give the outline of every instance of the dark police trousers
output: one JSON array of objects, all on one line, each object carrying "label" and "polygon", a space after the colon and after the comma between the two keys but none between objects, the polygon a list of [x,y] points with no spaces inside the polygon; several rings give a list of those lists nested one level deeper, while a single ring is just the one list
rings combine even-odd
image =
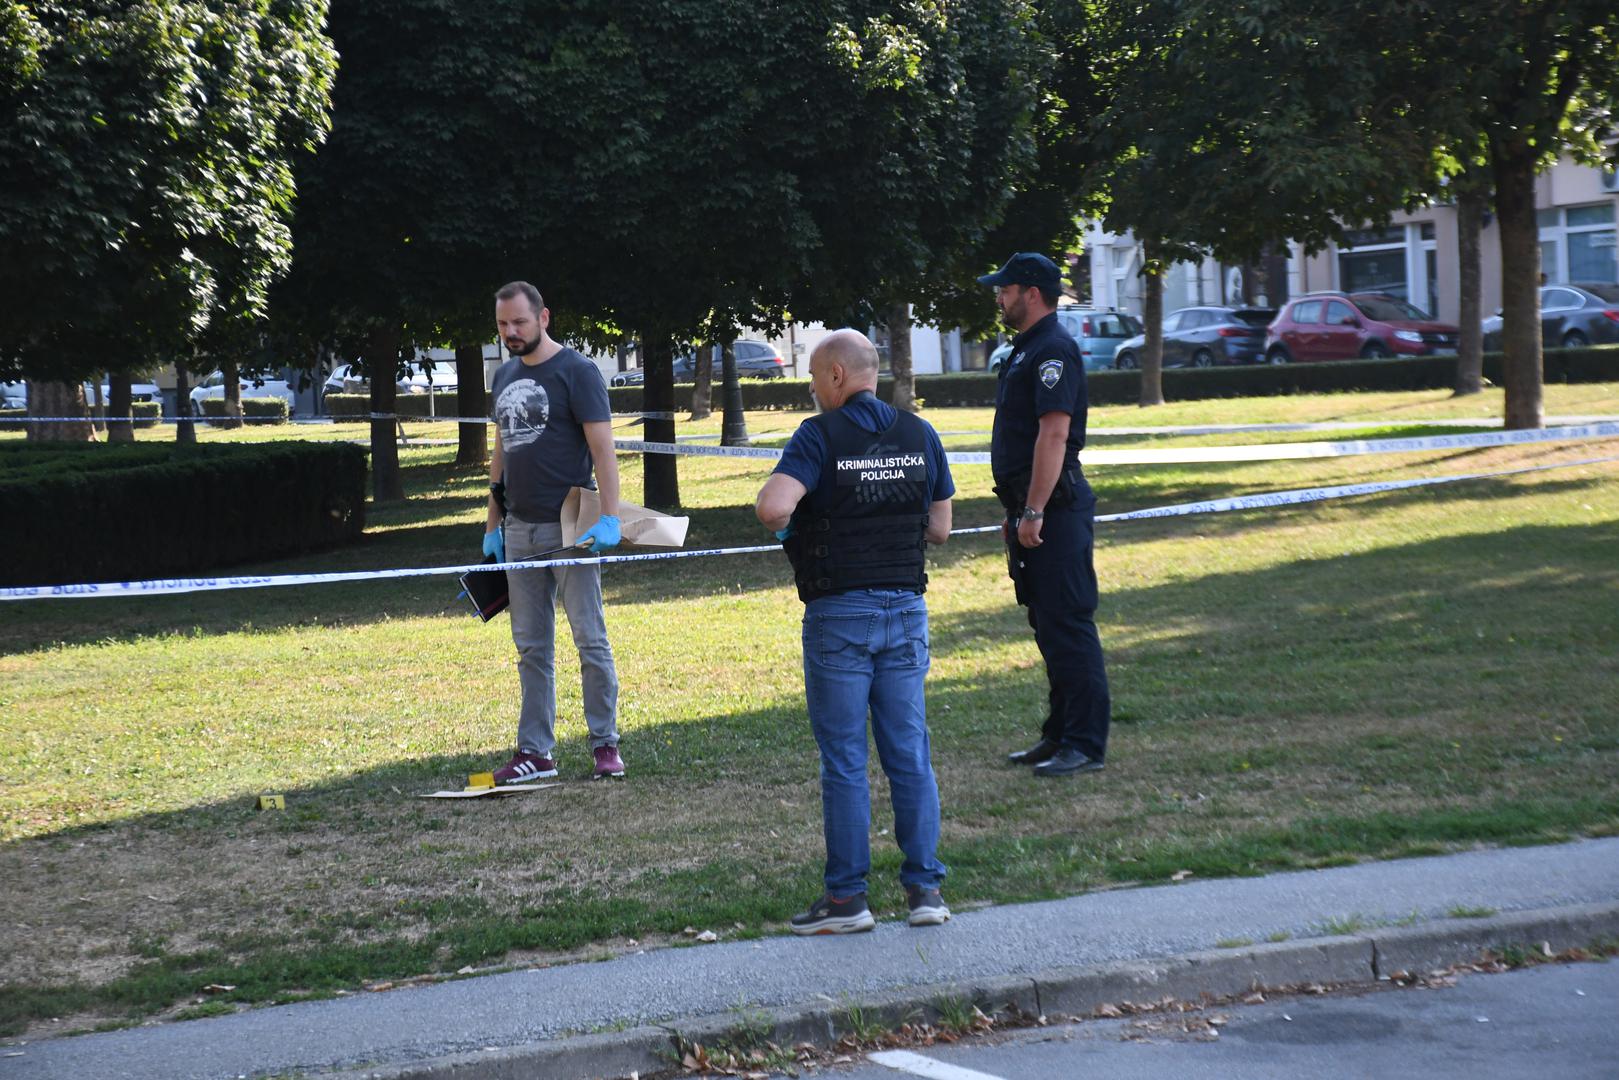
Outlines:
[{"label": "dark police trousers", "polygon": [[1027,605],[1028,619],[1046,666],[1049,685],[1050,712],[1041,732],[1045,740],[1075,747],[1095,761],[1104,761],[1112,708],[1101,645],[1094,618],[1099,592],[1093,564],[1093,523],[1095,499],[1083,481],[1074,503],[1063,508],[1048,508],[1042,523],[1041,546],[1027,549],[1017,542],[1014,528],[1009,543],[1010,562],[1022,578],[1017,587],[1018,601]]}]

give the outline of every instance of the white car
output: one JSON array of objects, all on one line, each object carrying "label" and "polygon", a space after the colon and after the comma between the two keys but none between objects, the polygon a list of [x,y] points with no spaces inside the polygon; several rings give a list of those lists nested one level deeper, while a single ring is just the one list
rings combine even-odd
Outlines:
[{"label": "white car", "polygon": [[[0,383],[0,408],[26,410],[28,405],[27,384],[23,381]],[[131,403],[152,402],[157,403],[161,412],[163,401],[161,390],[154,383],[132,382],[131,387]],[[83,389],[86,405],[94,409],[97,400],[95,387],[90,383],[84,383]],[[104,406],[110,399],[110,384],[102,383],[100,387],[100,400]]]},{"label": "white car", "polygon": [[[295,414],[296,396],[286,380],[241,376],[239,380],[241,398],[264,397],[276,397],[286,402],[289,418]],[[190,392],[193,415],[203,416],[202,402],[207,399],[222,399],[224,395],[224,375],[216,369]]]},{"label": "white car", "polygon": [[[424,372],[419,364],[413,364],[407,377],[396,380],[396,393],[428,393],[429,387],[440,394],[457,391],[458,387],[458,374],[455,362],[435,361],[430,364],[430,371]],[[345,363],[336,366],[322,385],[324,393],[369,393],[369,378],[354,372],[353,365]]]}]

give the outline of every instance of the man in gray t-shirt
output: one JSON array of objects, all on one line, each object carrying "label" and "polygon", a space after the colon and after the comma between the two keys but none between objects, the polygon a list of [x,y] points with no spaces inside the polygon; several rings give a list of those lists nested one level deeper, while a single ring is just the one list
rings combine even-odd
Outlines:
[{"label": "man in gray t-shirt", "polygon": [[[599,487],[601,518],[576,541],[598,553],[619,543],[618,480],[606,386],[594,363],[548,336],[549,314],[536,288],[525,282],[512,282],[496,293],[497,327],[512,356],[492,378],[496,435],[483,551],[501,561],[520,561],[562,548],[560,510],[571,487]],[[556,775],[554,638],[556,602],[560,595],[580,657],[584,709],[594,761],[592,779],[625,776],[616,725],[617,677],[604,619],[599,566],[520,569],[508,573],[511,627],[518,654],[522,698],[516,753],[494,773],[497,784],[521,783]]]}]

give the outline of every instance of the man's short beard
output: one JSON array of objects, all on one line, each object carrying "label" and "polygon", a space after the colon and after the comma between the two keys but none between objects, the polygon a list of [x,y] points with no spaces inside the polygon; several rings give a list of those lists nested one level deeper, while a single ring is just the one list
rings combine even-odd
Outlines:
[{"label": "man's short beard", "polygon": [[537,349],[541,342],[542,337],[537,337],[533,340],[523,339],[519,339],[525,342],[522,348],[516,349],[512,348],[509,344],[507,346],[509,354],[514,357],[521,357],[529,355]]}]

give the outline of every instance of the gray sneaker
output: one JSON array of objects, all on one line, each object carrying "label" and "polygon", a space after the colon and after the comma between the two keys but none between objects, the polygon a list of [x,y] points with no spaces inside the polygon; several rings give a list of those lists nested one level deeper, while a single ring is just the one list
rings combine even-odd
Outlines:
[{"label": "gray sneaker", "polygon": [[912,926],[923,926],[940,925],[949,920],[952,914],[944,901],[938,888],[915,885],[906,888],[909,910],[908,923]]},{"label": "gray sneaker", "polygon": [[839,899],[825,894],[806,911],[790,919],[790,927],[793,933],[803,936],[852,933],[873,930],[875,921],[870,911],[866,895],[862,893],[851,897]]}]

